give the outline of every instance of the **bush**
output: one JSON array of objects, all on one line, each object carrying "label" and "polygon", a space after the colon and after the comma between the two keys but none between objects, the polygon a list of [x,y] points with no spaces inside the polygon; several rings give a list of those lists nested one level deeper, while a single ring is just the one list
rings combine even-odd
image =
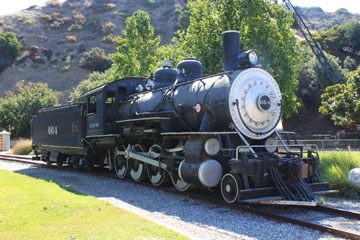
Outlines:
[{"label": "bush", "polygon": [[116,4],[112,3],[107,3],[106,6],[107,10],[110,10],[116,7]]},{"label": "bush", "polygon": [[115,11],[112,12],[113,16],[115,16],[124,17],[125,15],[123,12]]},{"label": "bush", "polygon": [[80,60],[80,66],[91,71],[96,71],[103,72],[109,68],[110,68],[113,62],[112,58],[107,56],[106,55],[104,49],[98,48],[94,48],[89,51],[84,53],[84,57]]},{"label": "bush", "polygon": [[19,22],[23,22],[27,20],[28,20],[28,16],[24,15],[22,17],[21,15],[18,19]]},{"label": "bush", "polygon": [[50,25],[51,28],[58,28],[63,24],[59,21],[53,21]]},{"label": "bush", "polygon": [[66,71],[70,70],[71,64],[71,56],[66,56],[65,61],[65,65],[62,67],[62,71]]},{"label": "bush", "polygon": [[72,14],[72,19],[74,23],[79,24],[84,24],[86,20],[86,17],[80,13],[76,11],[73,11]]},{"label": "bush", "polygon": [[106,44],[113,44],[115,43],[115,39],[113,34],[109,34],[107,35],[102,38],[102,42]]},{"label": "bush", "polygon": [[51,22],[52,20],[52,16],[49,14],[40,14],[39,18],[40,16],[40,20],[41,19],[47,22]]},{"label": "bush", "polygon": [[346,197],[353,198],[359,197],[359,192],[349,183],[348,178],[348,173],[351,169],[360,167],[360,153],[354,153],[348,152],[346,153],[341,152],[337,153],[320,153],[320,157],[319,172],[322,181],[329,182],[331,188],[339,190],[341,195]]},{"label": "bush", "polygon": [[73,35],[70,35],[66,36],[66,38],[67,42],[72,43],[76,43],[77,41],[77,37]]},{"label": "bush", "polygon": [[56,8],[61,7],[62,7],[62,3],[57,0],[48,0],[45,5],[48,7]]},{"label": "bush", "polygon": [[28,24],[26,25],[34,23],[34,21],[29,19],[25,21],[24,24]]},{"label": "bush", "polygon": [[115,25],[111,22],[106,22],[108,23],[104,23],[106,24],[102,26],[102,31],[104,35],[106,35],[113,34],[115,29]]},{"label": "bush", "polygon": [[17,56],[19,56],[22,45],[18,40],[15,33],[8,32],[4,33],[0,33],[0,58],[4,53],[5,57],[7,57],[14,60]]},{"label": "bush", "polygon": [[67,31],[72,32],[81,31],[82,30],[82,26],[78,24],[72,24],[67,30]]},{"label": "bush", "polygon": [[30,140],[26,140],[18,143],[11,149],[12,154],[19,155],[28,155],[32,150],[32,141]]}]

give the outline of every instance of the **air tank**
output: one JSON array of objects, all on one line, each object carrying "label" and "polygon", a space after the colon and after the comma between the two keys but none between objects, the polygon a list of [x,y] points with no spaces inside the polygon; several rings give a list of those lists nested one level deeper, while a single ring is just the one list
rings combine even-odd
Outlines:
[{"label": "air tank", "polygon": [[165,87],[173,85],[177,78],[177,72],[175,69],[171,68],[171,64],[169,60],[164,60],[163,67],[164,68],[157,69],[155,73],[154,84],[153,90],[154,89],[156,89]]},{"label": "air tank", "polygon": [[177,64],[177,80],[176,84],[182,83],[183,82],[195,80],[202,77],[203,71],[203,67],[201,63],[194,58],[185,58],[184,60]]}]

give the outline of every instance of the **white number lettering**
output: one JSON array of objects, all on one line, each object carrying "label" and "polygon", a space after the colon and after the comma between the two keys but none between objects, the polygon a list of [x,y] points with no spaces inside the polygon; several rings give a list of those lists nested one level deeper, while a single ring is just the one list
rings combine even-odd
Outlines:
[{"label": "white number lettering", "polygon": [[58,135],[58,131],[57,126],[49,126],[48,129],[48,135]]}]

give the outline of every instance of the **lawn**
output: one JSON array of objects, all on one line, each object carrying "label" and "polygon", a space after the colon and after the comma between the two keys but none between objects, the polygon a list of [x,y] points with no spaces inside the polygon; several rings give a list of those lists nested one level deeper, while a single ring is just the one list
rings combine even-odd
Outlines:
[{"label": "lawn", "polygon": [[152,222],[135,214],[116,207],[106,202],[99,200],[94,197],[81,194],[54,183],[16,173],[0,170],[0,239],[88,239],[187,239],[182,235]]},{"label": "lawn", "polygon": [[329,182],[331,188],[340,190],[340,195],[351,198],[355,198],[359,197],[359,192],[349,183],[348,178],[348,173],[351,169],[356,168],[360,168],[360,153],[356,152],[320,152],[319,155],[320,159],[319,170],[319,174],[323,181]]}]

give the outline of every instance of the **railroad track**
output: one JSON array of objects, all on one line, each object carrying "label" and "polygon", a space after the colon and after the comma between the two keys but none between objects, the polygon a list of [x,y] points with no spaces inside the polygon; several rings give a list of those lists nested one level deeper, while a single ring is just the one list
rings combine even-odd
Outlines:
[{"label": "railroad track", "polygon": [[[258,205],[229,204],[224,201],[218,196],[210,196],[193,192],[178,192],[173,188],[167,187],[163,187],[162,190],[200,200],[205,202],[214,204],[220,207],[223,207],[238,211],[250,213],[272,220],[298,225],[303,227],[328,233],[344,238],[360,240],[360,234],[355,233],[331,227],[286,216],[258,208]],[[360,220],[360,212],[349,211],[320,205],[312,207],[307,207],[304,209],[311,211],[323,212],[356,220]],[[4,160],[8,161],[17,162],[35,165],[43,167],[55,168],[59,169],[59,167],[55,165],[47,165],[45,162],[33,160],[31,156],[26,156],[6,155],[0,154],[0,160]],[[102,172],[93,172],[91,173],[97,176],[116,178],[115,174],[110,174]],[[144,182],[139,184],[149,187],[155,187],[149,183]],[[62,170],[70,170],[70,168],[65,167],[61,167]],[[132,180],[124,180],[128,182]]]}]

